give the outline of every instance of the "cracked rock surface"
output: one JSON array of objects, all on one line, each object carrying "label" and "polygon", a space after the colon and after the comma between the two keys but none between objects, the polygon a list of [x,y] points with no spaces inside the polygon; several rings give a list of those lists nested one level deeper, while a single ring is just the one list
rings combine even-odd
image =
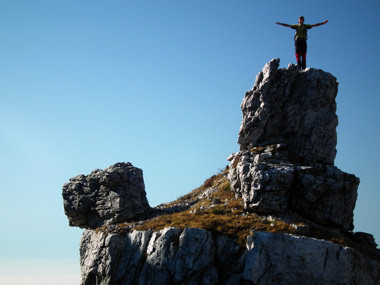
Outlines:
[{"label": "cracked rock surface", "polygon": [[380,277],[379,271],[380,267],[380,262],[369,259],[360,253],[350,248],[345,248],[330,242],[304,237],[299,237],[287,234],[281,234],[259,233],[248,239],[247,245],[248,249],[245,266],[242,279],[251,281],[254,284],[378,284]]},{"label": "cracked rock surface", "polygon": [[133,231],[125,235],[119,234],[109,234],[87,230],[83,234],[80,247],[82,276],[81,285],[108,284],[259,284],[378,284],[380,280],[380,262],[370,259],[364,255],[350,248],[344,248],[331,242],[286,234],[274,234],[259,232],[249,238],[245,249],[241,248],[231,239],[225,236],[213,235],[209,232],[198,228],[187,228],[183,230],[176,228],[166,228],[158,232],[146,231]]},{"label": "cracked rock surface", "polygon": [[304,161],[328,164],[334,164],[337,139],[336,129],[338,122],[335,98],[337,94],[338,84],[335,77],[325,71],[310,68],[303,72],[299,72],[297,67],[291,64],[288,68],[279,69],[279,59],[274,59],[265,65],[262,71],[257,75],[254,87],[246,93],[241,105],[243,116],[238,139],[240,150],[248,150],[253,147],[274,144],[286,144],[289,151]]},{"label": "cracked rock surface", "polygon": [[321,225],[338,227],[346,231],[353,229],[354,208],[356,203],[359,180],[356,176],[343,172],[334,166],[317,164],[307,166],[294,164],[287,160],[285,154],[278,150],[274,153],[274,146],[266,148],[262,148],[263,154],[259,154],[252,151],[244,151],[235,155],[231,162],[228,177],[231,183],[231,188],[237,196],[242,197],[246,209],[252,211],[260,213],[284,213],[288,211],[292,211]]},{"label": "cracked rock surface", "polygon": [[63,189],[64,210],[69,220],[70,226],[74,226],[93,229],[98,227],[104,225],[126,221],[147,213],[150,209],[146,195],[142,170],[133,166],[131,163],[118,163],[103,170],[94,170],[90,175],[79,175],[70,179],[69,183],[64,184]]},{"label": "cracked rock surface", "polygon": [[311,68],[300,73],[294,64],[286,68],[279,69],[279,59],[272,59],[258,74],[253,88],[246,93],[241,105],[243,117],[238,140],[241,151],[230,156],[229,179],[232,189],[238,197],[243,198],[247,210],[262,213],[280,213],[291,211],[322,225],[338,227],[346,231],[353,229],[353,213],[356,203],[359,178],[340,170],[334,166],[337,139],[336,130],[338,122],[335,99],[338,85],[336,78],[329,73]]},{"label": "cracked rock surface", "polygon": [[274,59],[265,65],[263,69],[257,76],[253,89],[247,92],[241,105],[243,116],[239,137],[240,151],[229,156],[230,165],[223,173],[209,178],[202,186],[170,203],[151,208],[147,201],[142,171],[129,163],[118,163],[103,170],[94,170],[90,175],[78,175],[63,186],[64,209],[70,225],[85,228],[80,244],[81,285],[100,285],[225,284],[229,285],[278,284],[380,284],[380,252],[372,235],[365,233],[353,233],[353,213],[356,203],[359,180],[355,175],[346,173],[334,166],[337,121],[335,100],[338,84],[334,76],[321,70],[307,69],[300,73],[294,64],[285,69],[279,69],[279,59]]}]

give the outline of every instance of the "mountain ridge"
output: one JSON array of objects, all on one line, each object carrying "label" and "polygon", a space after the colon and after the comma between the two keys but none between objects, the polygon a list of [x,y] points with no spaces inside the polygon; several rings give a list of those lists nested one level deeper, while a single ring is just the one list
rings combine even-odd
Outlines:
[{"label": "mountain ridge", "polygon": [[240,151],[229,156],[230,163],[224,170],[208,179],[198,188],[172,202],[150,207],[147,201],[142,171],[129,163],[117,163],[104,170],[95,170],[91,174],[74,177],[63,186],[64,207],[70,225],[85,228],[80,245],[82,284],[270,284],[274,283],[291,284],[380,284],[380,254],[372,234],[354,232],[353,211],[356,203],[359,180],[355,175],[343,172],[334,165],[337,135],[336,97],[338,85],[335,77],[329,73],[312,68],[299,72],[296,66],[291,64],[287,68],[279,69],[279,59],[272,59],[257,76],[253,88],[245,93],[241,106],[243,117],[238,140]]}]

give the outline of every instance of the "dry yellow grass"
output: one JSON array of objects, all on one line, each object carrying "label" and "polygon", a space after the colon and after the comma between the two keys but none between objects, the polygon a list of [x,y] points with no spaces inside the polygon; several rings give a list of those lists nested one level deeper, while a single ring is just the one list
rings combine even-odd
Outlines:
[{"label": "dry yellow grass", "polygon": [[[212,232],[226,235],[235,238],[239,245],[244,246],[247,236],[251,234],[254,229],[258,229],[269,232],[286,232],[291,233],[295,231],[291,225],[281,221],[268,222],[266,218],[253,213],[245,212],[242,199],[236,198],[230,188],[230,185],[226,177],[226,171],[207,179],[203,185],[186,195],[167,205],[168,207],[186,201],[192,201],[205,190],[212,187],[218,188],[215,192],[209,195],[207,199],[200,200],[192,207],[185,211],[168,215],[163,215],[155,218],[135,227],[134,230],[146,230],[150,229],[156,231],[168,227],[174,227],[181,228],[192,227],[201,228]],[[217,200],[218,204],[213,203]]]},{"label": "dry yellow grass", "polygon": [[[298,221],[286,222],[281,219],[249,212],[244,209],[244,204],[242,198],[236,198],[230,188],[230,185],[227,179],[227,170],[208,178],[202,186],[170,203],[161,205],[161,208],[169,208],[184,203],[191,203],[192,206],[184,211],[171,214],[165,214],[136,224],[132,223],[122,223],[113,227],[111,231],[108,225],[97,229],[95,231],[112,232],[122,232],[134,230],[150,230],[157,231],[167,227],[186,228],[201,228],[209,231],[215,233],[223,234],[234,238],[240,246],[244,246],[246,242],[247,237],[258,231],[263,231],[273,233],[288,233],[297,234],[297,226],[304,226],[309,230],[301,235],[328,240],[341,245],[362,249],[348,233],[342,233],[315,224],[301,219]],[[215,190],[204,198],[199,200],[199,197],[202,193],[211,188]],[[374,253],[370,250],[367,254],[372,254],[375,258],[379,258],[379,253]]]}]

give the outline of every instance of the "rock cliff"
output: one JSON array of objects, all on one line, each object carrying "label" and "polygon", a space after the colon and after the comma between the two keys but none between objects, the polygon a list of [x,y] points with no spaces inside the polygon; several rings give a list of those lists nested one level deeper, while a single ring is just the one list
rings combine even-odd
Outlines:
[{"label": "rock cliff", "polygon": [[335,99],[337,92],[338,84],[335,77],[328,73],[321,70],[311,69],[300,73],[295,65],[291,65],[286,69],[279,69],[279,59],[274,59],[265,65],[263,69],[257,76],[253,89],[247,92],[241,105],[243,116],[239,137],[240,150],[248,150],[254,147],[278,144],[284,144],[291,155],[305,162],[314,163],[320,163],[333,165],[335,160],[337,138],[336,129],[338,122]]},{"label": "rock cliff", "polygon": [[246,93],[241,106],[243,117],[238,139],[240,151],[229,156],[230,165],[222,172],[205,181],[203,185],[175,201],[152,208],[147,203],[142,171],[129,163],[118,163],[104,170],[96,170],[87,176],[79,175],[63,186],[64,207],[70,225],[85,228],[80,244],[81,284],[325,284],[380,284],[380,254],[375,241],[371,235],[366,233],[354,233],[353,212],[356,201],[359,178],[338,169],[334,164],[337,137],[336,132],[337,121],[335,100],[338,85],[334,76],[321,70],[308,69],[300,73],[294,64],[285,69],[279,69],[279,59],[274,59],[264,66],[263,70],[258,74],[253,88]]},{"label": "rock cliff", "polygon": [[81,254],[82,284],[90,285],[97,284],[276,284],[378,284],[380,263],[349,247],[343,247],[331,242],[281,233],[272,234],[265,232],[259,232],[247,239],[246,248],[241,248],[231,239],[222,235],[214,235],[210,232],[199,228],[166,228],[155,232],[149,231],[133,231],[124,235],[116,234],[97,233],[93,231],[85,231],[81,241]]}]

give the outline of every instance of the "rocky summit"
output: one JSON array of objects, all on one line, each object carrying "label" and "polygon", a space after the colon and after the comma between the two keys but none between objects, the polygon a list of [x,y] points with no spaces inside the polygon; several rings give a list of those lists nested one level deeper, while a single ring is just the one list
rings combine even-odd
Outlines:
[{"label": "rocky summit", "polygon": [[272,59],[258,74],[253,88],[246,93],[241,106],[243,116],[238,139],[240,151],[229,156],[230,163],[225,170],[209,178],[198,188],[174,201],[151,208],[147,202],[142,170],[129,163],[118,163],[103,170],[95,170],[88,175],[76,176],[63,186],[64,209],[70,225],[85,228],[80,244],[81,285],[130,284],[376,284],[380,284],[380,252],[372,235],[354,231],[354,210],[358,193],[359,178],[343,171],[334,165],[337,138],[336,129],[338,123],[335,100],[338,84],[335,77],[325,71],[309,68],[301,72],[292,63],[286,68],[279,68],[279,59]]},{"label": "rocky summit", "polygon": [[353,230],[353,212],[356,202],[359,179],[353,175],[343,172],[334,166],[337,137],[336,132],[337,120],[335,99],[338,85],[335,77],[321,70],[309,69],[300,73],[295,65],[291,65],[286,69],[279,69],[279,59],[274,59],[265,65],[262,71],[258,74],[253,88],[245,94],[241,107],[243,116],[238,139],[241,151],[230,156],[231,161],[229,174],[232,190],[244,200],[245,206],[248,210],[264,213],[278,213],[290,210],[320,224],[340,227],[344,230]]},{"label": "rocky summit", "polygon": [[278,144],[285,145],[290,154],[301,160],[311,163],[321,163],[333,165],[336,154],[336,148],[337,138],[336,129],[338,122],[335,99],[338,85],[336,78],[329,73],[323,71],[310,68],[300,73],[295,65],[291,65],[286,69],[279,69],[279,59],[274,59],[265,65],[263,69],[257,76],[253,89],[247,92],[241,105],[243,120],[240,128],[239,137],[240,150],[248,150],[254,147]]}]

